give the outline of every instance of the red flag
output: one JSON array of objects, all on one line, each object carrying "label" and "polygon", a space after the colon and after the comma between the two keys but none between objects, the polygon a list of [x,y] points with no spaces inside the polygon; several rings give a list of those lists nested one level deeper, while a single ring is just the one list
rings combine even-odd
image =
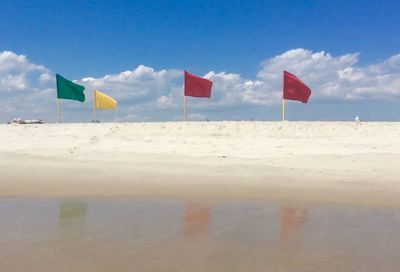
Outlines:
[{"label": "red flag", "polygon": [[210,98],[211,97],[211,93],[212,83],[211,81],[197,76],[189,73],[190,72],[185,71],[184,74],[184,95],[186,96],[199,97],[206,97]]},{"label": "red flag", "polygon": [[309,98],[311,94],[311,89],[298,78],[293,74],[290,73],[284,70],[283,98],[285,99],[302,101],[300,102],[305,103],[307,103]]}]

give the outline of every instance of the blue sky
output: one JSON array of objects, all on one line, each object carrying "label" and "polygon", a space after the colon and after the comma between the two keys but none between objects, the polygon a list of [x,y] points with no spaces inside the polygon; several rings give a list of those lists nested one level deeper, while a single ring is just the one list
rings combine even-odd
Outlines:
[{"label": "blue sky", "polygon": [[[313,94],[308,105],[290,103],[287,116],[293,120],[350,120],[356,113],[369,120],[400,120],[400,85],[398,78],[400,74],[400,61],[397,56],[400,52],[400,2],[394,1],[18,1],[2,0],[0,4],[0,55],[0,83],[0,102],[5,112],[0,117],[1,122],[13,117],[42,118],[50,122],[54,121],[54,74],[58,73],[86,85],[88,101],[84,106],[68,101],[63,102],[63,116],[65,121],[89,121],[91,88],[96,87],[115,96],[121,102],[116,112],[101,112],[100,119],[108,121],[176,120],[180,118],[181,71],[185,69],[213,80],[215,98],[210,101],[189,100],[193,120],[249,119],[270,120],[279,119],[279,93],[282,83],[279,77],[283,69],[294,72],[313,88]],[[40,106],[44,109],[31,109]]]}]

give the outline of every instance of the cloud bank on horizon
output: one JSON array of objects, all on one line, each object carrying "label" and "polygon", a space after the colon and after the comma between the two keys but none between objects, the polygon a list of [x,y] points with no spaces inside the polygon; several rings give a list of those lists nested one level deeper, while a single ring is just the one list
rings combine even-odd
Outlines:
[{"label": "cloud bank on horizon", "polygon": [[[278,108],[282,97],[282,71],[286,70],[299,76],[313,91],[309,105],[334,101],[338,103],[352,101],[400,100],[400,54],[394,55],[383,61],[363,66],[358,64],[360,55],[356,53],[334,56],[324,51],[318,52],[300,48],[291,50],[261,62],[258,73],[252,78],[245,78],[239,74],[222,71],[218,72],[210,71],[202,76],[213,81],[212,99],[188,99],[189,119],[195,120],[216,119],[242,119],[239,115],[243,112],[243,120],[250,115],[245,113],[254,109]],[[86,102],[82,104],[74,101],[62,101],[62,120],[67,121],[83,122],[90,121],[93,102],[92,90],[98,89],[114,97],[119,103],[117,111],[101,113],[100,119],[106,121],[141,121],[180,120],[182,115],[183,94],[183,70],[175,69],[164,69],[157,71],[145,65],[140,65],[134,69],[97,78],[87,76],[73,80],[85,86]],[[3,50],[0,54],[0,99],[1,113],[0,118],[3,123],[15,117],[27,118],[41,118],[48,122],[54,122],[56,106],[55,73],[44,66],[32,63],[26,56]],[[254,119],[266,119],[253,111]],[[296,109],[300,115],[300,110]]]}]

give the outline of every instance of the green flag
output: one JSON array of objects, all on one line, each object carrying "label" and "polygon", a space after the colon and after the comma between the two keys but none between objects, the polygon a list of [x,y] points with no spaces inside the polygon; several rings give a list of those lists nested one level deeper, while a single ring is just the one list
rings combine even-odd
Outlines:
[{"label": "green flag", "polygon": [[57,94],[57,98],[62,99],[76,100],[82,102],[86,101],[85,100],[84,90],[85,88],[84,87],[73,82],[65,78],[58,74],[56,74]]}]

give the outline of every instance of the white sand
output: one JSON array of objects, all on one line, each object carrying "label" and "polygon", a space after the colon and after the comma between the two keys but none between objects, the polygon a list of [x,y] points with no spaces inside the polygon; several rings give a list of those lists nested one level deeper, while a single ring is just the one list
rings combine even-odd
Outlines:
[{"label": "white sand", "polygon": [[365,123],[358,125],[352,122],[169,122],[161,123],[83,124],[7,125],[0,125],[0,196],[80,196],[84,195],[107,196],[125,195],[134,196],[215,197],[270,198],[321,202],[350,203],[390,206],[400,206],[400,123]]}]

